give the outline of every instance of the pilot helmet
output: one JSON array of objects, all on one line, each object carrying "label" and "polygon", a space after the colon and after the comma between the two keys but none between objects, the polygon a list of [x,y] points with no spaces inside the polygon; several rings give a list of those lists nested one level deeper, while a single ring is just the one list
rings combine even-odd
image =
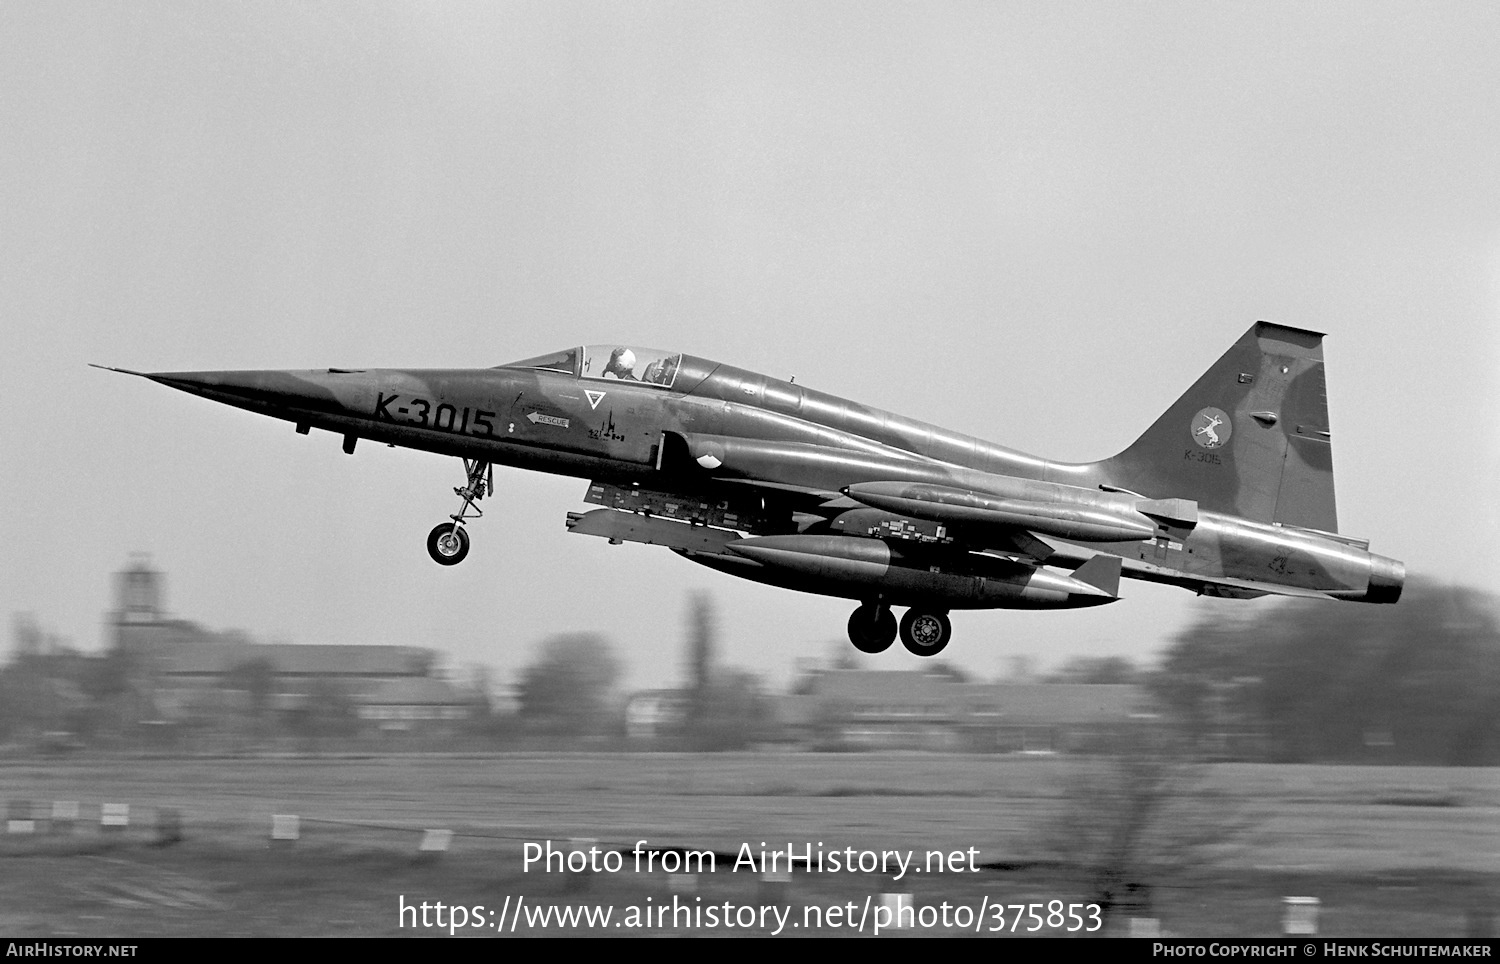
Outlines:
[{"label": "pilot helmet", "polygon": [[625,347],[619,347],[614,350],[604,370],[605,373],[619,375],[632,375],[636,363],[636,359],[633,351]]}]

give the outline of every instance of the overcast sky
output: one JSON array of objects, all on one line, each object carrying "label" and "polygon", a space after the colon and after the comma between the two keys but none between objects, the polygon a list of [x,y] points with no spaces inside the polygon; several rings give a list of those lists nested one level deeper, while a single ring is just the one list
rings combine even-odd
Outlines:
[{"label": "overcast sky", "polygon": [[[1257,318],[1324,331],[1341,528],[1425,577],[1500,590],[1500,7],[1482,3],[535,3],[19,2],[0,2],[0,497],[0,614],[28,612],[84,649],[100,648],[114,573],[137,551],[167,573],[167,607],[182,617],[283,642],[420,644],[512,674],[552,631],[605,631],[640,686],[679,679],[688,593],[713,594],[724,660],[785,681],[792,659],[841,647],[850,603],[738,582],[654,548],[565,535],[564,514],[581,508],[585,482],[501,469],[466,563],[450,570],[431,563],[423,538],[456,507],[459,460],[365,444],[347,458],[337,439],[85,366],[86,361],[147,370],[493,365],[576,344],[615,341],[680,350],[737,364],[1060,460],[1101,459],[1126,446]],[[1028,653],[1045,667],[1079,654],[1147,657],[1204,607],[1230,615],[1268,601],[1198,601],[1185,591],[1128,581],[1121,603],[1074,613],[959,612],[949,657],[987,677]],[[916,665],[895,649],[869,665]]]}]

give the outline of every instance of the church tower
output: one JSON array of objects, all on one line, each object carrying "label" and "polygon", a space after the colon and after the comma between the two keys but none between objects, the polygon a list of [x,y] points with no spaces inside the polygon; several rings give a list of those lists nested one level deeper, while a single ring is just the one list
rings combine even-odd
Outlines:
[{"label": "church tower", "polygon": [[117,574],[116,597],[117,601],[116,622],[135,624],[161,622],[163,617],[162,595],[164,574],[151,568],[148,557],[142,554],[135,554],[125,569]]}]

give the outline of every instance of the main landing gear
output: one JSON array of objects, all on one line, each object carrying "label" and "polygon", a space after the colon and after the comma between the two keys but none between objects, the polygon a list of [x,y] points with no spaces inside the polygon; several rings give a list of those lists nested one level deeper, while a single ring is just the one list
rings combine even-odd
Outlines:
[{"label": "main landing gear", "polygon": [[446,566],[455,565],[465,559],[470,547],[469,536],[463,524],[471,515],[475,518],[482,516],[482,511],[474,504],[488,494],[494,494],[492,463],[464,459],[467,483],[464,487],[454,489],[454,493],[462,498],[463,502],[458,513],[450,516],[452,522],[440,524],[431,531],[427,540],[427,550],[435,562]]},{"label": "main landing gear", "polygon": [[[933,657],[943,651],[953,637],[953,625],[948,620],[948,613],[934,612],[924,609],[909,609],[901,619],[900,631],[901,643],[906,649],[919,657]],[[897,626],[890,607],[880,603],[866,603],[849,616],[849,642],[860,652],[885,652],[895,641]]]},{"label": "main landing gear", "polygon": [[[946,613],[912,608],[904,615],[899,624],[899,634],[904,647],[911,653],[921,656],[934,656],[946,647],[952,636],[951,623]],[[891,646],[898,633],[897,621],[887,605],[867,601],[851,615],[848,626],[849,637],[854,646],[862,652],[873,654],[883,652]]]},{"label": "main landing gear", "polygon": [[951,624],[946,613],[913,609],[909,609],[900,622],[900,634],[903,644],[911,653],[921,656],[933,656],[942,651],[951,639],[952,633]]},{"label": "main landing gear", "polygon": [[888,607],[874,603],[864,603],[851,615],[848,625],[849,637],[854,646],[862,652],[872,654],[883,652],[890,647],[897,634],[897,621]]}]

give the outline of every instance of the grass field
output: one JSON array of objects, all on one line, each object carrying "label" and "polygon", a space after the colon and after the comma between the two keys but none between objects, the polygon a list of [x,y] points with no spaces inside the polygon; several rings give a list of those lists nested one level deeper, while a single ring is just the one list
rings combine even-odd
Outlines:
[{"label": "grass field", "polygon": [[[782,933],[852,933],[839,915],[869,912],[884,892],[904,891],[934,925],[915,933],[989,931],[995,926],[993,904],[1084,903],[1091,899],[1088,876],[1049,847],[1057,813],[1075,805],[1071,773],[1083,763],[1063,758],[775,753],[738,755],[536,754],[346,758],[10,761],[0,764],[0,801],[79,801],[80,819],[72,834],[9,834],[0,845],[0,935],[345,935],[448,934],[399,917],[400,901],[486,908],[463,933],[495,934],[496,913],[513,897],[537,907],[594,905],[615,908],[609,928],[517,926],[516,933],[770,933],[776,925],[711,929],[687,916],[642,927],[618,926],[630,908],[683,907],[785,905],[791,909]],[[1320,934],[1346,936],[1458,936],[1483,925],[1500,892],[1500,770],[1221,765],[1208,768],[1197,787],[1235,828],[1234,836],[1153,880],[1152,913],[1170,933],[1194,936],[1266,936],[1280,933],[1283,896],[1317,896]],[[744,843],[756,851],[795,847],[883,852],[973,851],[980,869],[929,873],[795,873],[789,883],[770,883],[730,865]],[[525,843],[576,839],[623,851],[621,872],[581,876],[522,869]],[[659,870],[636,872],[630,852],[638,842],[720,854],[715,874],[699,874],[690,893]],[[101,803],[130,803],[132,827],[109,835],[97,828]],[[184,840],[168,847],[155,844],[154,821],[167,808],[180,813]],[[271,815],[298,814],[302,836],[295,844],[270,846]],[[424,829],[452,830],[450,851],[435,859],[416,855]],[[1030,918],[1020,926],[1066,934]],[[946,928],[937,908],[951,904]]]}]

